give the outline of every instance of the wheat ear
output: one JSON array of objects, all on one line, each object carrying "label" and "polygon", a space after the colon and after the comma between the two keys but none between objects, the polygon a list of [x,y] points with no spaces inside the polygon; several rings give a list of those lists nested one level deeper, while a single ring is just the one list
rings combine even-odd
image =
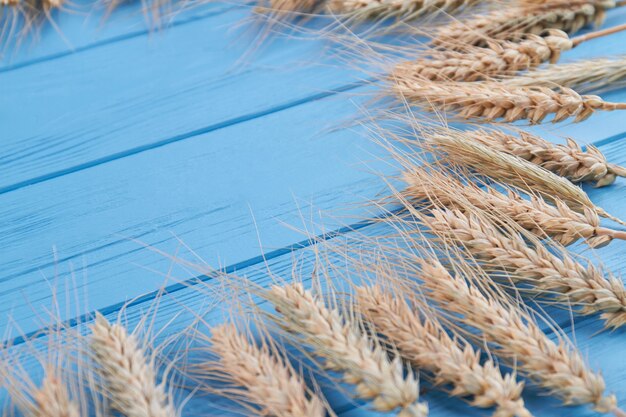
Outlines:
[{"label": "wheat ear", "polygon": [[512,281],[530,284],[536,292],[542,295],[550,295],[565,306],[573,305],[578,307],[577,312],[583,315],[601,313],[608,328],[617,328],[626,323],[626,290],[622,281],[610,275],[607,279],[600,268],[594,266],[590,263],[586,266],[571,258],[565,249],[559,250],[559,257],[552,253],[538,241],[533,245],[526,242],[523,236],[513,231],[509,231],[505,234],[492,222],[476,214],[464,213],[458,210],[441,209],[430,211],[431,217],[424,217],[424,221],[433,232],[444,239],[454,241],[463,246],[470,254],[491,266],[505,270]]},{"label": "wheat ear", "polygon": [[383,413],[399,409],[398,417],[423,417],[429,413],[426,404],[419,402],[419,385],[413,374],[409,372],[405,377],[402,363],[399,358],[389,359],[385,351],[365,334],[363,330],[336,309],[328,308],[322,300],[303,288],[302,284],[291,284],[283,287],[274,286],[265,295],[275,306],[280,315],[276,317],[279,324],[287,331],[312,348],[315,355],[323,359],[326,369],[343,373],[345,381],[356,386],[357,396],[364,399],[371,399],[373,408]]},{"label": "wheat ear", "polygon": [[485,48],[468,46],[463,51],[447,50],[433,50],[424,57],[414,61],[404,62],[397,65],[392,77],[399,79],[413,79],[417,82],[425,79],[435,81],[474,81],[487,79],[494,76],[512,74],[518,71],[532,69],[547,61],[554,63],[558,61],[561,53],[572,48],[573,44],[566,33],[559,30],[551,30],[547,36],[541,36],[530,34],[525,36],[523,40],[517,42],[502,40],[489,40]]},{"label": "wheat ear", "polygon": [[585,60],[563,64],[553,65],[546,68],[528,72],[522,75],[506,79],[506,83],[510,85],[521,86],[543,86],[550,87],[557,85],[564,87],[573,88],[580,92],[587,92],[602,89],[611,89],[623,86],[623,82],[626,78],[626,55],[614,58]]},{"label": "wheat ear", "polygon": [[592,404],[597,412],[617,412],[617,401],[614,395],[604,396],[605,383],[601,375],[589,370],[579,352],[570,347],[561,340],[557,344],[549,338],[541,330],[522,310],[494,296],[489,297],[462,276],[450,274],[437,260],[418,260],[417,261],[421,268],[420,277],[433,300],[445,307],[448,312],[454,314],[456,319],[465,324],[480,331],[485,340],[491,344],[492,352],[511,363],[516,365],[516,369],[524,374],[551,393],[561,398],[565,405]]},{"label": "wheat ear", "polygon": [[109,323],[105,317],[98,314],[92,327],[91,347],[95,360],[99,366],[97,370],[104,381],[106,392],[110,398],[112,407],[127,417],[172,417],[178,414],[166,395],[164,384],[157,384],[154,364],[147,359],[135,336],[128,333],[122,325]]},{"label": "wheat ear", "polygon": [[452,13],[469,8],[479,3],[489,1],[487,0],[375,0],[328,0],[328,7],[331,12],[337,14],[357,17],[359,20],[372,19],[398,19],[407,20],[416,19],[424,16],[441,13]]},{"label": "wheat ear", "polygon": [[550,0],[536,4],[529,4],[495,10],[490,13],[480,16],[473,16],[468,19],[443,26],[436,32],[432,42],[436,45],[448,48],[461,48],[465,45],[471,45],[484,46],[489,38],[517,40],[524,33],[540,34],[547,29],[558,29],[571,34],[590,24],[599,25],[604,21],[606,10],[612,8],[616,5],[614,0],[572,0],[568,1],[556,0]]},{"label": "wheat ear", "polygon": [[626,225],[623,221],[609,214],[602,208],[595,206],[583,190],[569,181],[541,167],[516,156],[495,150],[473,140],[470,134],[452,129],[440,129],[436,132],[425,136],[430,149],[440,155],[444,161],[468,167],[483,175],[490,177],[497,181],[502,182],[539,195],[549,201],[555,201],[554,198],[559,199],[575,211],[584,213],[585,208],[589,208],[602,217],[608,218],[621,224]]},{"label": "wheat ear", "polygon": [[326,417],[326,409],[323,401],[316,395],[310,393],[300,375],[280,356],[273,353],[267,344],[263,343],[259,345],[242,333],[232,324],[226,324],[212,328],[210,340],[211,344],[210,350],[219,358],[215,364],[209,363],[200,364],[198,369],[202,372],[217,375],[220,381],[229,384],[228,393],[237,397],[254,406],[257,415],[262,416],[287,417]]},{"label": "wheat ear", "polygon": [[51,374],[47,374],[40,386],[32,395],[34,401],[28,414],[33,417],[79,417],[80,415],[78,404],[71,400],[64,384],[56,377]]},{"label": "wheat ear", "polygon": [[454,112],[464,119],[474,119],[491,122],[500,119],[506,122],[512,122],[520,120],[527,120],[532,124],[540,123],[549,115],[554,115],[552,122],[556,123],[572,117],[576,123],[585,120],[598,110],[610,111],[617,110],[626,110],[626,103],[613,103],[603,101],[600,97],[591,95],[580,95],[572,89],[563,87],[556,90],[545,87],[518,87],[508,85],[504,82],[488,81],[470,83],[453,81],[437,82],[394,74],[393,87],[396,94],[411,103],[440,112]]},{"label": "wheat ear", "polygon": [[514,135],[496,130],[478,130],[467,133],[475,140],[493,149],[512,154],[544,168],[575,183],[594,181],[597,188],[612,184],[618,176],[622,177],[626,176],[626,168],[607,162],[606,158],[596,146],[588,145],[586,151],[572,139],[568,138],[566,145],[553,144],[538,136],[524,132]]},{"label": "wheat ear", "polygon": [[520,226],[540,238],[549,237],[561,244],[567,246],[582,238],[592,247],[597,248],[607,245],[614,239],[626,239],[626,232],[601,227],[598,214],[585,206],[582,214],[575,212],[557,197],[553,198],[554,206],[534,194],[528,200],[511,188],[502,192],[486,185],[480,186],[471,182],[462,183],[450,172],[441,172],[437,170],[426,170],[422,168],[414,168],[403,172],[403,178],[407,186],[403,193],[410,201],[421,202],[431,200],[448,208],[466,210],[468,205],[483,211],[494,213],[494,218],[499,218],[503,215],[512,220]]},{"label": "wheat ear", "polygon": [[441,326],[438,321],[421,316],[401,297],[395,297],[392,293],[377,286],[358,287],[356,291],[356,307],[374,327],[379,332],[395,345],[404,359],[417,368],[432,373],[436,384],[451,384],[451,395],[463,397],[472,397],[471,405],[484,408],[496,407],[495,417],[527,417],[531,415],[524,405],[521,395],[523,384],[517,382],[514,375],[502,375],[498,367],[490,359],[481,365],[480,360],[480,352],[475,351],[470,345],[450,336]]}]

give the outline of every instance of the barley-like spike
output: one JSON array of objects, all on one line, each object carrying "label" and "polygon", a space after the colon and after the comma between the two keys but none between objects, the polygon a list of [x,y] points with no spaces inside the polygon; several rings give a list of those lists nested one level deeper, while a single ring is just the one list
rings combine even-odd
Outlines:
[{"label": "barley-like spike", "polygon": [[565,405],[593,404],[595,411],[606,413],[617,411],[617,401],[614,395],[604,396],[605,383],[601,375],[593,372],[588,368],[579,352],[570,347],[561,340],[557,343],[550,339],[537,325],[519,309],[494,297],[489,297],[462,276],[450,274],[437,260],[417,260],[421,268],[420,276],[430,296],[446,309],[450,313],[455,314],[456,319],[480,331],[482,335],[491,346],[491,351],[515,366],[518,371],[524,374],[551,393],[561,398]]},{"label": "barley-like spike", "polygon": [[310,393],[300,375],[293,370],[281,356],[274,354],[266,344],[257,344],[244,334],[238,331],[234,324],[226,324],[212,328],[210,340],[211,344],[211,351],[219,358],[217,364],[199,364],[199,370],[219,375],[221,381],[229,383],[229,392],[243,399],[248,403],[256,407],[259,416],[289,417],[326,417],[326,409],[323,401],[316,395]]},{"label": "barley-like spike", "polygon": [[425,137],[432,150],[439,154],[446,161],[468,167],[483,175],[530,192],[539,194],[548,201],[552,201],[556,198],[567,204],[571,209],[584,214],[586,208],[591,209],[600,216],[613,220],[621,224],[626,225],[623,221],[611,215],[593,203],[582,189],[569,181],[541,167],[516,156],[495,150],[473,140],[467,133],[451,129],[442,129]]},{"label": "barley-like spike", "polygon": [[463,51],[447,50],[433,50],[423,57],[414,61],[402,62],[396,66],[392,78],[407,80],[414,79],[415,83],[425,79],[435,81],[477,81],[500,75],[513,74],[518,71],[532,69],[547,61],[554,63],[559,60],[561,52],[571,49],[573,45],[567,34],[559,30],[551,30],[547,36],[540,36],[532,34],[527,35],[518,42],[502,40],[489,40],[485,48],[468,46]]},{"label": "barley-like spike", "polygon": [[394,297],[392,293],[377,286],[358,287],[356,293],[357,310],[382,334],[395,345],[404,359],[417,368],[432,373],[436,384],[452,385],[451,395],[463,397],[472,397],[471,402],[473,406],[485,408],[496,407],[494,417],[531,417],[530,413],[525,407],[521,394],[524,383],[518,383],[514,375],[502,375],[497,365],[491,359],[480,365],[480,352],[475,351],[471,345],[452,337],[446,332],[438,321],[421,316],[401,297]]},{"label": "barley-like spike", "polygon": [[555,90],[545,87],[522,87],[510,86],[503,82],[487,81],[470,83],[450,81],[446,82],[435,82],[427,80],[419,80],[409,77],[396,76],[393,80],[395,93],[411,103],[438,111],[457,113],[462,119],[476,119],[489,122],[501,119],[506,122],[525,120],[532,124],[541,123],[548,115],[554,115],[552,122],[556,123],[573,117],[576,123],[585,120],[598,110],[626,110],[626,103],[612,103],[603,101],[600,97],[589,95],[582,96],[573,90],[565,87]]},{"label": "barley-like spike", "polygon": [[575,89],[580,92],[587,92],[601,90],[605,90],[622,87],[626,78],[626,55],[614,58],[585,60],[550,66],[546,68],[531,71],[519,76],[507,78],[505,82],[509,85],[522,87],[535,86],[552,87],[556,85]]},{"label": "barley-like spike", "polygon": [[372,19],[386,19],[390,18],[400,20],[407,20],[416,19],[425,16],[440,13],[445,13],[450,14],[489,0],[375,0],[328,0],[328,7],[331,12],[341,15],[358,17],[359,20]]},{"label": "barley-like spike", "polygon": [[612,276],[605,278],[603,271],[590,263],[586,266],[578,262],[568,255],[566,250],[559,251],[559,257],[553,254],[539,242],[532,246],[518,233],[511,231],[505,234],[499,230],[497,226],[480,215],[445,209],[431,210],[432,217],[424,217],[429,228],[440,237],[453,240],[464,247],[471,255],[493,267],[501,268],[509,273],[509,278],[514,282],[522,282],[532,285],[534,290],[541,295],[551,295],[559,302],[566,306],[574,305],[578,307],[577,312],[583,315],[601,313],[607,327],[616,328],[626,323],[626,291],[622,281]]},{"label": "barley-like spike", "polygon": [[557,197],[553,198],[554,206],[534,195],[527,199],[513,189],[501,192],[487,185],[480,186],[471,182],[463,183],[452,175],[433,170],[426,171],[422,168],[415,168],[406,171],[403,176],[408,188],[403,192],[410,201],[421,202],[431,199],[448,208],[466,210],[466,204],[486,212],[493,212],[496,219],[503,215],[512,220],[520,226],[540,238],[549,237],[561,244],[567,246],[582,238],[592,247],[597,248],[607,245],[614,239],[626,240],[626,232],[601,227],[598,214],[585,206],[583,214],[575,212]]},{"label": "barley-like spike", "polygon": [[626,176],[626,169],[607,162],[606,158],[599,149],[592,145],[587,145],[587,150],[583,150],[581,146],[572,139],[567,138],[567,145],[561,145],[553,144],[538,136],[525,132],[521,132],[517,135],[495,130],[475,130],[467,133],[475,140],[491,148],[517,156],[542,167],[575,183],[591,181],[596,183],[595,187],[601,187],[612,184],[618,176]]},{"label": "barley-like spike", "polygon": [[378,411],[387,412],[399,409],[398,417],[424,417],[429,413],[426,404],[419,402],[419,385],[413,374],[409,373],[405,376],[401,360],[397,358],[390,360],[383,348],[369,338],[364,332],[336,309],[328,308],[322,300],[303,288],[302,284],[291,284],[283,287],[274,286],[264,295],[273,303],[280,315],[275,318],[284,329],[312,348],[315,355],[323,359],[326,369],[342,373],[346,382],[355,385],[358,397],[372,400],[373,407]]},{"label": "barley-like spike", "polygon": [[112,407],[127,417],[173,417],[178,414],[166,395],[164,384],[157,384],[156,377],[156,372],[152,363],[147,359],[143,350],[139,345],[134,335],[129,335],[122,325],[109,323],[104,316],[98,314],[94,323],[91,327],[91,349],[99,366],[98,371],[104,381],[106,393],[110,398]]},{"label": "barley-like spike", "polygon": [[615,0],[550,0],[532,4],[523,4],[519,6],[495,10],[490,13],[480,16],[476,16],[441,27],[435,34],[432,44],[448,48],[462,47],[467,44],[484,46],[487,39],[491,38],[516,40],[523,33],[541,34],[547,29],[558,29],[571,34],[590,24],[598,26],[604,21],[606,10],[615,7]]},{"label": "barley-like spike", "polygon": [[80,415],[78,404],[71,400],[66,387],[59,379],[49,372],[43,380],[39,388],[33,392],[32,396],[33,400],[33,404],[27,408],[29,410],[24,410],[27,417],[79,417]]}]

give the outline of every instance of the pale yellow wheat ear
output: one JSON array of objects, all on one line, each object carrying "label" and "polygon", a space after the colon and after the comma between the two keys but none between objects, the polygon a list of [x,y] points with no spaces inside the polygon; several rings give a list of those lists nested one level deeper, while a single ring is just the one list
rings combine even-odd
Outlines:
[{"label": "pale yellow wheat ear", "polygon": [[478,212],[471,213],[447,209],[430,210],[429,216],[423,216],[422,220],[432,232],[446,241],[460,245],[488,271],[499,270],[505,271],[507,280],[529,285],[533,293],[555,301],[565,308],[572,308],[576,313],[584,315],[601,314],[607,328],[617,328],[626,324],[626,290],[622,281],[589,262],[584,264],[575,259],[563,248],[553,244],[550,250],[539,241],[526,236],[512,229],[504,230]]},{"label": "pale yellow wheat ear", "polygon": [[496,291],[489,292],[487,287],[478,288],[475,284],[478,280],[485,282],[489,277],[470,276],[472,269],[468,266],[454,266],[455,273],[451,273],[435,258],[417,259],[407,260],[419,266],[415,276],[423,281],[423,288],[431,299],[439,304],[453,320],[480,332],[480,337],[489,344],[491,352],[510,364],[551,394],[560,398],[565,405],[577,405],[590,404],[596,411],[604,413],[618,413],[616,396],[604,394],[605,383],[601,375],[590,370],[579,352],[561,337],[556,342],[549,338],[538,326],[530,315]]},{"label": "pale yellow wheat ear", "polygon": [[300,374],[293,368],[286,357],[267,339],[255,340],[248,331],[239,331],[233,323],[212,326],[211,335],[206,339],[211,345],[207,348],[217,359],[199,363],[194,372],[203,378],[216,379],[228,386],[207,390],[210,392],[221,393],[246,405],[249,413],[259,416],[292,417],[325,417],[329,409],[319,395],[309,390]]},{"label": "pale yellow wheat ear", "polygon": [[553,63],[559,60],[561,53],[572,48],[573,44],[566,33],[559,30],[551,30],[544,36],[530,34],[526,35],[520,40],[515,42],[495,39],[487,41],[486,47],[479,47],[467,45],[458,50],[434,49],[425,53],[423,57],[415,60],[400,63],[394,69],[391,77],[404,80],[412,80],[419,82],[425,79],[435,81],[471,81],[484,80],[496,76],[513,75],[519,71],[532,69],[548,61]]},{"label": "pale yellow wheat ear", "polygon": [[531,415],[525,407],[521,396],[523,384],[516,381],[515,375],[502,375],[497,365],[490,358],[481,364],[480,352],[474,350],[472,346],[461,338],[450,336],[436,318],[427,316],[420,311],[420,302],[414,296],[412,305],[407,302],[404,291],[396,292],[378,285],[356,287],[355,302],[356,308],[373,326],[375,330],[387,338],[398,350],[403,358],[416,368],[431,374],[436,385],[450,386],[450,395],[467,398],[471,405],[484,408],[495,407],[494,417],[527,417]]},{"label": "pale yellow wheat ear", "polygon": [[472,139],[471,134],[450,128],[439,128],[432,131],[422,131],[425,141],[425,147],[435,152],[439,157],[441,161],[449,164],[467,167],[482,175],[526,191],[532,194],[537,194],[552,202],[554,196],[577,212],[584,214],[585,209],[590,209],[602,217],[608,218],[621,224],[626,225],[623,221],[611,215],[593,203],[582,189],[569,181],[541,167],[516,156],[492,149]]},{"label": "pale yellow wheat ear", "polygon": [[403,174],[403,179],[407,186],[401,193],[408,201],[426,208],[436,205],[466,211],[468,207],[480,210],[494,219],[509,219],[540,238],[548,237],[563,245],[570,245],[582,238],[592,247],[597,248],[607,245],[614,239],[626,239],[626,232],[602,227],[597,212],[585,207],[582,214],[571,209],[558,197],[552,197],[553,206],[539,196],[532,195],[528,198],[514,189],[498,190],[468,173],[463,181],[457,178],[457,173],[443,168],[430,168],[414,166],[406,169]]},{"label": "pale yellow wheat ear", "polygon": [[467,131],[468,136],[474,140],[492,149],[514,155],[540,166],[575,183],[586,182],[594,182],[596,187],[602,187],[612,184],[617,178],[626,176],[626,168],[608,162],[605,157],[598,148],[589,144],[584,151],[581,146],[572,139],[568,138],[565,145],[554,144],[536,135],[521,131],[513,133],[492,129]]},{"label": "pale yellow wheat ear", "polygon": [[524,33],[540,34],[547,29],[559,29],[571,34],[590,24],[599,25],[604,21],[606,10],[616,6],[615,0],[549,0],[538,3],[530,3],[499,9],[484,15],[472,16],[467,19],[443,26],[433,35],[433,44],[448,48],[453,48],[455,44],[461,47],[466,44],[484,46],[489,38],[504,39],[518,39]]},{"label": "pale yellow wheat ear", "polygon": [[507,78],[506,83],[517,86],[541,86],[552,87],[556,85],[575,89],[582,93],[594,91],[604,91],[623,87],[626,79],[626,56],[618,56],[611,58],[598,58],[577,61],[555,65],[525,73],[519,76]]},{"label": "pale yellow wheat ear", "polygon": [[551,122],[556,123],[571,118],[577,123],[590,117],[596,111],[626,110],[626,103],[614,103],[603,101],[600,97],[592,95],[581,95],[571,89],[564,87],[554,89],[535,86],[521,87],[509,85],[505,82],[492,81],[472,82],[445,81],[437,82],[425,79],[418,79],[406,73],[394,73],[391,78],[392,90],[397,96],[411,104],[438,112],[449,113],[462,119],[467,119],[490,122],[500,120],[507,122],[526,120],[532,124],[540,123],[548,116],[553,115]]},{"label": "pale yellow wheat ear", "polygon": [[105,317],[98,313],[91,327],[90,346],[97,366],[96,370],[101,377],[104,385],[104,394],[110,399],[111,407],[127,417],[173,417],[179,415],[170,399],[164,383],[158,383],[154,360],[147,356],[145,347],[141,346],[135,334],[130,334],[124,326],[118,323],[110,323]]},{"label": "pale yellow wheat ear", "polygon": [[381,412],[397,411],[398,417],[422,417],[428,415],[428,409],[425,403],[419,402],[419,384],[412,372],[406,372],[399,356],[390,360],[387,353],[377,341],[369,337],[363,327],[356,322],[352,315],[335,307],[329,307],[321,296],[315,295],[298,283],[279,286],[274,284],[263,296],[274,305],[277,314],[271,318],[293,338],[295,343],[303,344],[309,347],[313,355],[321,359],[326,370],[342,373],[344,381],[356,387],[355,395],[360,398],[370,400],[372,408]]}]

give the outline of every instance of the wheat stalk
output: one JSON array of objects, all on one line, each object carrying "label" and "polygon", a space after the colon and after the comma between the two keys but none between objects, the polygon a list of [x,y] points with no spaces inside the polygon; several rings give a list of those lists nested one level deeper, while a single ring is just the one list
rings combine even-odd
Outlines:
[{"label": "wheat stalk", "polygon": [[98,314],[94,323],[91,327],[91,348],[98,366],[98,372],[102,377],[113,408],[128,417],[172,417],[178,415],[166,394],[164,384],[157,384],[154,364],[147,359],[135,336],[128,333],[122,325],[109,323],[104,316]]},{"label": "wheat stalk", "polygon": [[580,92],[587,92],[600,89],[611,89],[623,86],[623,82],[626,77],[626,55],[609,59],[594,59],[550,66],[550,67],[529,72],[519,76],[506,79],[506,84],[524,87],[525,86],[542,86],[551,87],[556,85],[564,87],[573,88]]},{"label": "wheat stalk", "polygon": [[472,397],[471,405],[484,408],[497,407],[494,416],[501,417],[523,417],[531,415],[524,405],[521,395],[523,383],[517,383],[514,375],[502,375],[498,367],[489,359],[481,366],[480,359],[480,352],[476,352],[470,345],[450,336],[436,320],[421,317],[402,297],[394,297],[392,293],[377,286],[356,288],[356,307],[375,328],[396,346],[403,358],[416,367],[432,373],[436,384],[451,384],[451,395],[466,397]]},{"label": "wheat stalk", "polygon": [[469,44],[483,47],[489,38],[518,40],[520,35],[525,33],[540,34],[547,29],[558,29],[571,34],[590,24],[599,25],[604,21],[606,10],[616,6],[615,0],[549,0],[544,2],[523,4],[518,6],[495,10],[490,13],[480,16],[473,16],[466,20],[455,22],[440,28],[435,34],[432,41],[434,45],[442,46],[448,48],[462,47]]},{"label": "wheat stalk", "polygon": [[316,395],[310,393],[300,375],[280,356],[275,354],[266,343],[258,344],[252,341],[232,324],[226,324],[212,328],[210,340],[211,344],[210,350],[219,358],[217,363],[204,363],[199,365],[199,370],[204,374],[217,375],[220,381],[229,383],[228,393],[242,399],[247,403],[254,405],[255,414],[261,416],[288,417],[326,417],[326,409],[323,401]]},{"label": "wheat stalk", "polygon": [[468,133],[473,139],[493,149],[517,156],[550,171],[575,183],[594,181],[597,188],[612,184],[618,176],[622,177],[626,176],[626,168],[613,164],[608,163],[605,157],[598,148],[592,145],[588,145],[585,151],[572,139],[568,138],[566,145],[553,144],[538,136],[524,132],[514,135],[505,132],[494,130],[476,130]]},{"label": "wheat stalk", "polygon": [[409,373],[405,376],[402,364],[399,358],[390,360],[384,350],[366,335],[363,330],[336,309],[328,308],[322,300],[303,288],[302,284],[291,284],[283,287],[273,286],[264,296],[273,303],[280,314],[276,319],[283,328],[313,349],[314,354],[324,360],[326,369],[343,373],[345,381],[356,386],[357,397],[373,400],[372,405],[377,411],[388,412],[399,408],[398,417],[423,417],[429,413],[426,404],[419,402],[419,385],[413,374]]},{"label": "wheat stalk", "polygon": [[452,275],[436,260],[416,259],[421,268],[419,276],[432,299],[441,305],[459,321],[479,331],[486,341],[492,345],[492,351],[502,358],[516,365],[517,369],[551,393],[561,398],[565,405],[593,404],[595,411],[619,413],[614,395],[604,396],[605,383],[601,375],[590,371],[579,353],[561,340],[557,344],[546,336],[536,324],[522,310],[495,296],[490,297],[459,275]]},{"label": "wheat stalk", "polygon": [[501,232],[495,224],[475,213],[464,213],[458,210],[441,209],[430,211],[431,216],[422,219],[432,231],[442,238],[452,240],[463,246],[471,255],[509,273],[508,277],[514,282],[529,283],[540,295],[553,294],[557,301],[567,306],[573,304],[580,307],[577,312],[583,315],[601,313],[608,328],[617,328],[626,323],[626,291],[622,281],[611,276],[605,278],[602,270],[590,263],[586,266],[578,262],[568,255],[566,249],[559,250],[559,257],[552,253],[538,241],[532,246],[526,242],[523,236],[514,231]]},{"label": "wheat stalk", "polygon": [[614,239],[626,239],[626,232],[614,230],[602,227],[597,213],[588,208],[584,208],[584,214],[576,213],[557,197],[553,199],[555,206],[551,205],[541,198],[533,195],[527,200],[521,194],[512,189],[501,192],[487,185],[480,186],[469,181],[464,183],[454,177],[453,173],[419,168],[411,168],[402,174],[407,187],[403,193],[410,201],[421,202],[430,200],[449,208],[467,210],[468,205],[482,211],[495,213],[493,218],[498,219],[503,215],[538,237],[542,238],[548,236],[562,245],[570,245],[582,238],[592,247],[597,248],[607,245]]},{"label": "wheat stalk", "polygon": [[530,34],[518,42],[502,40],[489,40],[485,48],[468,46],[461,51],[455,50],[431,50],[426,56],[414,61],[403,62],[397,65],[391,77],[398,79],[411,79],[417,82],[425,79],[435,81],[474,81],[486,79],[498,75],[513,74],[518,71],[532,69],[547,61],[554,63],[559,60],[561,52],[572,49],[573,43],[566,33],[559,30],[551,30],[547,36],[541,36]]},{"label": "wheat stalk", "polygon": [[437,82],[394,74],[393,89],[396,94],[412,103],[437,111],[454,112],[464,119],[476,119],[489,122],[499,119],[509,122],[527,120],[532,124],[540,123],[549,115],[554,115],[552,122],[556,123],[572,117],[576,123],[585,120],[598,110],[610,111],[615,110],[626,110],[626,103],[617,103],[605,102],[599,96],[581,95],[571,89],[563,87],[556,90],[545,87],[524,87],[510,86],[503,82],[491,81],[475,82],[471,83],[451,81]]},{"label": "wheat stalk", "polygon": [[583,190],[569,181],[541,167],[516,156],[495,150],[473,140],[470,134],[452,129],[441,129],[426,135],[427,145],[430,149],[438,154],[444,161],[468,167],[499,182],[509,184],[532,193],[537,193],[547,200],[552,202],[556,198],[567,204],[571,209],[584,214],[586,208],[590,209],[602,217],[608,218],[621,224],[626,225],[623,221],[609,214],[602,208],[595,206]]}]

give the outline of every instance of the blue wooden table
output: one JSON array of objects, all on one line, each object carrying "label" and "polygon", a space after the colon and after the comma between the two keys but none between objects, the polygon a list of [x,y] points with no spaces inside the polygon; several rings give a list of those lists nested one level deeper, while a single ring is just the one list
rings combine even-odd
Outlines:
[{"label": "blue wooden table", "polygon": [[[396,170],[381,157],[381,150],[357,129],[347,127],[374,90],[361,82],[365,75],[325,56],[323,42],[276,39],[242,62],[251,38],[231,29],[250,16],[250,8],[226,4],[211,4],[180,12],[165,31],[149,31],[138,6],[130,4],[119,9],[103,24],[101,13],[55,15],[60,32],[45,26],[38,40],[6,52],[0,67],[0,331],[19,348],[21,335],[36,332],[46,321],[53,298],[61,307],[61,317],[71,323],[99,310],[114,317],[126,301],[136,299],[127,312],[130,321],[146,309],[165,282],[172,294],[160,302],[163,316],[179,310],[181,301],[190,308],[204,304],[201,295],[179,283],[202,273],[163,254],[199,260],[267,283],[267,267],[287,277],[293,260],[307,244],[299,228],[307,227],[307,233],[349,233],[351,225],[366,234],[371,227],[361,220],[378,213],[367,203],[387,190],[380,174],[393,175]],[[609,388],[626,408],[626,334],[622,331],[598,334],[601,324],[594,318],[562,323],[594,368],[602,369]],[[595,115],[585,123],[532,128],[559,142],[565,135],[599,146],[611,162],[626,164],[626,113],[614,112]],[[626,33],[585,43],[564,56],[564,61],[626,52]],[[613,186],[589,192],[593,201],[613,214],[626,218],[626,181],[620,180]],[[595,416],[588,408],[563,408],[530,388],[526,399],[536,416]],[[426,394],[433,416],[487,415],[435,392]],[[618,275],[625,271],[624,242],[616,242],[598,252],[602,261]],[[365,407],[338,399],[335,405],[341,416],[373,416]],[[626,21],[626,10],[610,11],[605,27]],[[608,101],[626,101],[625,90],[603,94]],[[206,404],[191,402],[189,415],[206,414]],[[305,254],[304,269],[312,266]],[[79,294],[80,303],[71,302]]]}]

